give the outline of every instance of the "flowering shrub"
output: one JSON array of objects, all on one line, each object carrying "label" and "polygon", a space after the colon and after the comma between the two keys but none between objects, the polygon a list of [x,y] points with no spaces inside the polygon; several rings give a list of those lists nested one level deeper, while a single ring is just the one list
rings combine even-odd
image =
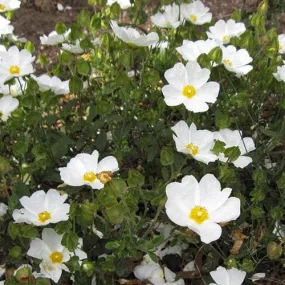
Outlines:
[{"label": "flowering shrub", "polygon": [[36,51],[32,43],[13,35],[13,11],[20,7],[20,1],[0,0],[0,265],[0,284],[77,284],[192,284],[192,280],[200,280],[205,284],[246,284],[256,280],[278,280],[285,264],[284,254],[285,158],[284,153],[285,115],[285,71],[282,59],[285,49],[285,35],[279,34],[267,17],[268,3],[263,0],[256,11],[250,15],[243,10],[234,11],[232,19],[215,21],[209,9],[199,0],[180,2],[163,0],[155,7],[149,8],[150,0],[121,1],[88,0],[92,10],[82,10],[77,17],[77,22],[68,27],[59,22],[51,33],[40,38],[42,45],[58,47],[57,64],[51,64],[48,56]]}]

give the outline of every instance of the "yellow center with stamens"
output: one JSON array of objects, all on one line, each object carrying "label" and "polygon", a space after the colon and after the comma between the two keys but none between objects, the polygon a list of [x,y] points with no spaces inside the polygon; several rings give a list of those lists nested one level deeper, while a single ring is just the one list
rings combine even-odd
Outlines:
[{"label": "yellow center with stamens", "polygon": [[85,173],[83,177],[83,180],[88,182],[92,183],[97,179],[97,175],[93,172],[91,171],[86,173]]},{"label": "yellow center with stamens", "polygon": [[199,151],[199,147],[194,145],[192,144],[193,143],[189,144],[185,147],[191,151],[193,156],[197,155]]},{"label": "yellow center with stamens", "polygon": [[81,55],[81,58],[85,61],[91,61],[92,57],[92,54],[91,53],[88,53]]},{"label": "yellow center with stamens", "polygon": [[229,66],[232,66],[232,61],[231,61],[227,59],[226,59],[222,61],[225,62],[223,63]]},{"label": "yellow center with stamens", "polygon": [[20,67],[16,65],[14,65],[10,67],[9,72],[9,73],[13,75],[17,75],[20,74]]},{"label": "yellow center with stamens", "polygon": [[38,214],[38,219],[41,223],[45,223],[47,220],[51,219],[51,214],[49,212],[45,211]]},{"label": "yellow center with stamens", "polygon": [[197,16],[193,15],[190,16],[190,17],[192,21],[192,22],[196,22],[197,20]]},{"label": "yellow center with stamens", "polygon": [[190,99],[191,98],[196,94],[196,90],[194,86],[190,85],[186,85],[183,89],[182,93],[183,95],[184,96]]},{"label": "yellow center with stamens", "polygon": [[0,5],[0,11],[4,11],[6,7],[5,5],[1,4]]},{"label": "yellow center with stamens", "polygon": [[53,264],[62,263],[63,257],[62,253],[61,253],[57,251],[53,251],[55,252],[51,252],[53,253],[49,256],[51,261]]},{"label": "yellow center with stamens", "polygon": [[207,210],[204,207],[198,206],[196,206],[192,208],[189,215],[189,218],[193,220],[198,224],[201,224],[210,218],[209,217]]},{"label": "yellow center with stamens", "polygon": [[227,36],[223,36],[223,42],[227,42],[229,39],[229,37]]},{"label": "yellow center with stamens", "polygon": [[104,171],[100,172],[98,175],[97,173],[97,177],[101,183],[105,184],[110,181],[112,180],[113,173],[110,171]]}]

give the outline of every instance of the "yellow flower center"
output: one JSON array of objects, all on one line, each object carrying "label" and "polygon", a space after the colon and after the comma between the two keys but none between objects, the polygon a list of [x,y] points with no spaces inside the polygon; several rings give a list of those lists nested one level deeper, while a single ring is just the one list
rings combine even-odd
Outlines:
[{"label": "yellow flower center", "polygon": [[194,220],[197,224],[201,224],[210,218],[209,217],[207,210],[203,207],[199,206],[195,206],[195,207],[191,209],[189,216],[190,219]]},{"label": "yellow flower center", "polygon": [[20,67],[16,65],[12,65],[14,66],[11,66],[9,70],[10,74],[15,75],[20,74]]},{"label": "yellow flower center", "polygon": [[0,5],[0,11],[4,11],[6,7],[5,5],[1,4]]},{"label": "yellow flower center", "polygon": [[101,172],[97,175],[97,176],[101,183],[105,184],[110,181],[112,180],[113,173],[110,171],[103,171]]},{"label": "yellow flower center", "polygon": [[92,54],[91,53],[88,53],[81,55],[81,58],[85,61],[91,61],[92,57]]},{"label": "yellow flower center", "polygon": [[59,251],[55,251],[50,255],[50,259],[53,264],[60,263],[62,263],[63,257],[62,253],[58,252]]},{"label": "yellow flower center", "polygon": [[193,143],[189,144],[185,147],[191,151],[193,156],[197,155],[199,151],[199,147],[194,145],[192,144]]},{"label": "yellow flower center", "polygon": [[193,15],[190,16],[190,17],[193,22],[196,22],[197,20],[197,16]]},{"label": "yellow flower center", "polygon": [[45,211],[38,214],[38,219],[41,223],[45,223],[47,220],[51,219],[51,214],[49,212]]},{"label": "yellow flower center", "polygon": [[223,60],[223,62],[227,65],[232,66],[232,61],[231,61],[227,59]]},{"label": "yellow flower center", "polygon": [[190,99],[191,98],[196,94],[196,90],[194,86],[190,85],[186,85],[183,89],[182,94],[186,97]]},{"label": "yellow flower center", "polygon": [[229,37],[227,36],[223,36],[223,42],[227,42],[229,39]]},{"label": "yellow flower center", "polygon": [[16,93],[15,89],[11,88],[10,89],[10,95],[14,95]]},{"label": "yellow flower center", "polygon": [[86,173],[85,173],[83,177],[83,180],[88,182],[92,183],[97,179],[97,175],[93,172],[91,171]]}]

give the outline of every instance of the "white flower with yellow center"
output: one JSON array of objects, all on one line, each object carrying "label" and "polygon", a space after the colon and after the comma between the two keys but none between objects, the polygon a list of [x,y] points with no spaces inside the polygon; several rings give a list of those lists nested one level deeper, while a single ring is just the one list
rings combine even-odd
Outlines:
[{"label": "white flower with yellow center", "polygon": [[[52,279],[56,283],[58,282],[61,276],[62,270],[70,272],[64,263],[68,261],[71,256],[75,256],[73,252],[69,252],[61,243],[62,239],[62,235],[57,234],[54,229],[49,228],[45,228],[42,232],[42,239],[37,238],[31,242],[27,255],[42,260],[40,264],[41,273],[46,277]],[[84,255],[80,254],[79,259],[86,258],[86,254]],[[75,250],[75,255],[77,255],[76,252]]]},{"label": "white flower with yellow center", "polygon": [[14,77],[21,77],[25,75],[28,75],[34,72],[33,68],[32,63],[35,59],[36,58],[31,55],[31,53],[24,49],[20,51],[19,51],[18,47],[14,46],[11,46],[6,52],[4,51],[0,52],[0,59],[1,57],[0,66],[0,82],[4,82],[13,78]]},{"label": "white flower with yellow center", "polygon": [[13,218],[15,221],[15,223],[22,223],[33,224],[37,226],[44,226],[51,223],[57,223],[61,221],[67,221],[69,217],[70,204],[64,203],[68,196],[65,194],[61,195],[57,190],[51,189],[46,193],[42,190],[37,191],[33,193],[30,197],[25,196],[20,199],[20,203],[25,208],[14,210],[13,214]]},{"label": "white flower with yellow center", "polygon": [[174,28],[176,29],[181,23],[179,18],[180,18],[179,6],[174,3],[175,4],[164,6],[162,7],[163,13],[161,13],[159,12],[152,16],[151,15],[151,20],[153,23],[155,25],[162,28]]},{"label": "white flower with yellow center", "polygon": [[283,66],[278,66],[277,68],[277,72],[275,73],[273,73],[273,75],[276,79],[276,80],[280,82],[281,81],[285,82],[285,65],[281,65]]},{"label": "white flower with yellow center", "polygon": [[[242,138],[242,132],[241,132],[237,130],[223,129],[218,132],[214,132],[214,138],[225,143],[225,148],[236,147],[238,147],[240,151],[241,155],[236,160],[232,161],[231,161],[236,167],[243,168],[245,167],[252,162],[252,158],[244,155],[246,154],[254,150],[255,150],[255,145],[253,139],[249,137]],[[223,153],[220,153],[218,157],[220,161],[225,162],[229,160]]]},{"label": "white flower with yellow center", "polygon": [[0,38],[3,35],[7,35],[12,33],[14,29],[14,28],[11,24],[10,26],[10,21],[0,15]]},{"label": "white flower with yellow center", "polygon": [[253,68],[249,63],[251,63],[253,59],[250,56],[246,49],[241,49],[237,50],[235,46],[229,45],[231,46],[223,47],[225,46],[222,47],[223,55],[222,63],[226,69],[230,71],[235,73],[237,77],[239,77],[245,75],[250,72]]},{"label": "white flower with yellow center", "polygon": [[278,35],[278,43],[279,45],[278,50],[280,54],[285,54],[285,34],[282,34]]},{"label": "white flower with yellow center", "polygon": [[209,285],[239,285],[243,284],[243,282],[246,276],[246,272],[244,271],[239,270],[236,268],[232,268],[227,270],[226,268],[219,266],[215,271],[211,271],[210,274],[213,279],[216,283],[212,283]]},{"label": "white flower with yellow center", "polygon": [[129,9],[127,8],[131,7],[131,4],[130,0],[108,0],[107,3],[108,6],[110,6],[114,4],[114,3],[118,3],[122,10],[123,9]]},{"label": "white flower with yellow center", "polygon": [[8,206],[6,204],[2,203],[0,203],[0,217],[1,217],[5,216],[8,210]]},{"label": "white flower with yellow center", "polygon": [[116,21],[111,21],[111,27],[116,36],[119,38],[123,41],[131,46],[150,46],[156,44],[159,40],[158,34],[153,32],[152,32],[147,35],[139,33],[136,29],[130,28],[119,27]]},{"label": "white flower with yellow center", "polygon": [[207,82],[210,77],[210,70],[205,68],[202,69],[198,63],[194,61],[189,61],[185,67],[182,63],[175,64],[173,68],[170,69],[165,72],[165,77],[169,84],[163,87],[162,90],[164,97],[165,103],[169,106],[177,106],[181,104],[185,105],[186,109],[195,113],[208,111],[209,107],[207,103],[215,103],[217,99],[219,93],[220,85],[216,82]]},{"label": "white flower with yellow center", "polygon": [[13,10],[20,8],[21,2],[18,0],[0,0],[0,13]]},{"label": "white flower with yellow center", "polygon": [[65,81],[61,81],[58,77],[54,76],[50,77],[50,76],[46,74],[40,75],[42,76],[37,77],[33,75],[32,78],[38,83],[40,92],[44,92],[50,90],[57,95],[63,95],[68,94],[70,93],[69,84],[69,80]]},{"label": "white flower with yellow center", "polygon": [[115,157],[111,156],[106,157],[99,162],[98,161],[99,154],[96,149],[91,155],[86,153],[79,154],[70,160],[66,167],[62,168],[59,168],[61,179],[68,185],[73,186],[77,186],[88,185],[94,189],[102,189],[107,182],[111,181],[113,176],[113,172],[118,171],[118,163]]},{"label": "white flower with yellow center", "polygon": [[211,174],[207,174],[198,182],[194,176],[186,176],[183,178],[181,183],[176,182],[168,184],[166,188],[167,200],[165,207],[166,207],[166,212],[171,221],[180,226],[187,227],[198,234],[200,237],[202,242],[209,243],[220,238],[222,230],[218,223],[228,222],[237,219],[240,214],[240,200],[233,197],[229,198],[231,192],[230,188],[221,189],[220,182]]},{"label": "white flower with yellow center", "polygon": [[214,40],[209,39],[205,40],[200,40],[193,42],[194,41],[184,40],[182,46],[176,48],[176,49],[180,55],[181,54],[184,60],[189,61],[197,61],[197,58],[202,54],[207,54],[214,48],[219,46],[219,44]]},{"label": "white flower with yellow center", "polygon": [[62,44],[62,49],[70,52],[74,54],[79,54],[84,53],[84,51],[81,47],[80,44],[80,40],[78,40],[80,39],[76,40],[75,44],[71,44],[65,43]]},{"label": "white flower with yellow center", "polygon": [[197,130],[196,126],[193,122],[189,128],[185,121],[179,121],[175,126],[171,128],[174,132],[173,138],[175,142],[177,151],[182,153],[189,154],[195,159],[204,163],[207,164],[214,161],[219,158],[210,151],[214,145],[214,137],[213,133],[207,130]]},{"label": "white flower with yellow center", "polygon": [[211,31],[207,32],[208,38],[210,38],[215,40],[222,44],[227,44],[229,43],[231,38],[233,37],[237,37],[244,33],[246,30],[245,25],[242,23],[237,23],[233,20],[231,19],[226,22],[223,20],[219,20],[215,25],[210,27],[209,30]]},{"label": "white flower with yellow center", "polygon": [[7,121],[12,112],[16,110],[19,104],[19,101],[11,96],[9,95],[5,96],[0,99],[0,121]]},{"label": "white flower with yellow center", "polygon": [[25,81],[21,78],[18,79],[20,80],[16,80],[14,85],[4,85],[0,86],[0,93],[4,95],[10,95],[14,97],[21,95],[22,95],[25,90],[27,85]]},{"label": "white flower with yellow center", "polygon": [[44,45],[49,45],[51,46],[56,45],[60,43],[62,43],[66,40],[69,35],[71,31],[70,29],[63,34],[59,34],[55,31],[52,31],[48,36],[44,35],[40,37],[41,44]]},{"label": "white flower with yellow center", "polygon": [[180,8],[182,16],[188,21],[195,25],[203,25],[203,24],[211,22],[212,18],[212,13],[209,12],[210,9],[204,5],[201,1],[197,0],[194,0],[192,3],[188,4],[182,4]]}]

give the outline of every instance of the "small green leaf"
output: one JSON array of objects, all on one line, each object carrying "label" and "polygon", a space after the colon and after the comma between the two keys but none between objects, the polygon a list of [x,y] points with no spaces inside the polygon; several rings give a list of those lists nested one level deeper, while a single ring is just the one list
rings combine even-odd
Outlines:
[{"label": "small green leaf", "polygon": [[69,84],[70,92],[75,93],[80,92],[83,88],[83,84],[82,80],[78,77],[72,77],[70,80]]},{"label": "small green leaf", "polygon": [[240,149],[237,147],[229,147],[231,148],[226,148],[225,153],[224,151],[225,157],[226,157],[230,159],[230,161],[235,161],[241,154]]},{"label": "small green leaf", "polygon": [[128,179],[127,181],[129,186],[142,186],[144,183],[145,178],[144,177],[141,173],[135,170],[129,170],[128,175]]},{"label": "small green leaf", "polygon": [[78,242],[79,238],[77,234],[73,232],[69,233],[65,233],[63,236],[62,241],[62,245],[66,247],[70,252],[73,252],[78,246]]},{"label": "small green leaf", "polygon": [[168,166],[173,164],[174,162],[174,154],[172,148],[166,147],[165,147],[161,150],[160,157],[160,161],[163,166]]}]

